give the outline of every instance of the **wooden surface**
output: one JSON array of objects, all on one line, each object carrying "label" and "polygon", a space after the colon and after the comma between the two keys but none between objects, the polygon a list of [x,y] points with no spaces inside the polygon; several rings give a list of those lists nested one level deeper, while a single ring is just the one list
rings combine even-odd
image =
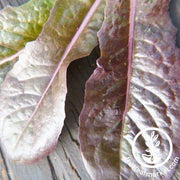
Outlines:
[{"label": "wooden surface", "polygon": [[[80,180],[91,180],[85,169],[82,160],[79,148],[78,131],[78,117],[83,105],[84,89],[85,82],[93,71],[95,67],[95,61],[99,55],[97,47],[88,58],[77,60],[72,63],[68,69],[67,80],[68,88],[68,92],[66,100],[66,114],[65,125],[63,129],[62,133],[59,139],[59,142],[56,148],[48,157],[44,159],[40,162],[36,164],[30,165],[24,165],[16,164],[6,158],[5,153],[4,154],[0,148],[0,180]],[[0,0],[0,7],[2,8],[8,5],[16,6],[23,3],[29,0]]]}]

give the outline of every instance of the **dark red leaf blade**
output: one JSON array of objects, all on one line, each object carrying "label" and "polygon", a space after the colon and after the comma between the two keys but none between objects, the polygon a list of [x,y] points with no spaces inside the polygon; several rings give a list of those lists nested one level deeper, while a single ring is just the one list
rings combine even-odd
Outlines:
[{"label": "dark red leaf blade", "polygon": [[[85,103],[80,116],[80,140],[82,152],[87,169],[93,179],[130,179],[134,180],[151,178],[169,180],[175,171],[175,166],[171,169],[168,167],[173,163],[175,158],[180,156],[180,133],[178,129],[180,124],[180,50],[175,46],[176,34],[176,30],[170,19],[169,12],[169,0],[134,0],[128,1],[108,0],[107,4],[105,21],[99,34],[101,53],[101,57],[98,61],[98,66],[86,84]],[[168,135],[172,141],[173,147],[172,154],[166,163],[156,168],[147,168],[137,162],[132,153],[132,144],[135,137],[142,130],[153,127],[160,129]],[[160,152],[161,160],[165,160],[170,148],[168,141],[160,132],[156,131],[160,142],[158,146]],[[141,153],[149,148],[145,144],[148,134],[142,134],[142,143],[137,148]],[[144,172],[144,174],[135,170],[138,168]],[[149,152],[153,152],[152,147]],[[145,155],[142,157],[149,157]]]},{"label": "dark red leaf blade", "polygon": [[[117,0],[110,0],[107,2],[106,17],[102,27],[98,35],[100,41],[101,57],[98,61],[98,66],[86,84],[86,88],[85,103],[80,118],[80,136],[81,148],[85,160],[88,166],[87,168],[92,177],[96,179],[118,179],[119,175],[119,153],[120,131],[120,122],[121,122],[125,105],[127,80],[127,66],[128,44],[128,35],[127,31],[129,24],[127,20],[129,17],[129,2],[127,1],[122,4]],[[120,28],[117,27],[118,24],[122,24]]]}]

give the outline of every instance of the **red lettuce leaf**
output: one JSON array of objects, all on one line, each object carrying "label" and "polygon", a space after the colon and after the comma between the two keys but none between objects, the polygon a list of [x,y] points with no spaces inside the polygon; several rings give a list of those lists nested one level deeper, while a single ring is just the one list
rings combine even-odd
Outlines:
[{"label": "red lettuce leaf", "polygon": [[[80,141],[84,162],[89,173],[93,179],[109,179],[113,180],[120,179],[148,179],[153,173],[159,177],[152,177],[156,179],[170,180],[175,170],[175,166],[171,169],[168,168],[173,162],[175,158],[180,156],[180,131],[177,129],[180,124],[180,60],[180,50],[175,46],[176,34],[176,30],[171,22],[169,12],[169,0],[121,0],[107,0],[105,20],[99,33],[101,56],[97,63],[98,66],[86,84],[85,103],[80,116]],[[163,165],[156,168],[148,168],[141,165],[136,161],[132,153],[132,147],[133,141],[138,132],[151,127],[157,128],[163,131],[171,138],[173,146],[173,151],[169,160]],[[161,157],[164,160],[170,150],[168,142],[160,132],[158,138],[153,133],[151,138],[155,137],[155,140],[160,139],[158,144]],[[147,138],[147,134],[143,134],[141,143],[137,148],[140,153],[148,149],[146,142]],[[146,173],[145,175],[135,170],[138,168]]]}]

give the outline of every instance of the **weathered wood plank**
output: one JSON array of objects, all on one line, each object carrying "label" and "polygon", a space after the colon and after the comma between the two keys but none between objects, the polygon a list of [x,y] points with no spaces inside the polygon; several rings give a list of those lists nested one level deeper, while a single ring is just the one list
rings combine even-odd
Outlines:
[{"label": "weathered wood plank", "polygon": [[[62,142],[58,143],[56,150],[51,153],[50,156],[51,161],[53,164],[53,165],[57,179],[60,180],[75,180],[80,179],[78,174],[78,177],[76,173],[76,172],[72,167],[71,163],[69,162],[71,162],[61,143]],[[82,178],[83,180],[83,177]]]},{"label": "weathered wood plank", "polygon": [[[59,179],[72,180],[80,180],[78,179],[87,180],[91,180],[86,170],[82,161],[79,144],[78,131],[78,118],[83,105],[85,83],[89,77],[92,73],[96,66],[95,65],[96,60],[99,56],[99,51],[96,47],[89,57],[83,58],[75,61],[71,63],[68,69],[67,77],[67,81],[68,91],[66,99],[66,113],[65,126],[59,139],[59,143],[57,147],[54,152],[50,154],[50,158],[55,167],[55,171]],[[64,160],[67,159],[68,161]]]},{"label": "weathered wood plank", "polygon": [[46,158],[40,162],[36,164],[30,165],[23,165],[17,164],[11,161],[6,158],[6,163],[8,167],[8,172],[11,179],[12,180],[50,180],[52,179],[52,175],[51,170],[49,164],[49,163]]},{"label": "weathered wood plank", "polygon": [[17,6],[22,4],[28,1],[29,0],[0,0],[0,8],[3,9],[1,8],[5,7],[9,5],[13,6]]},{"label": "weathered wood plank", "polygon": [[2,155],[1,148],[0,151],[0,180],[9,180],[8,174],[5,162]]}]

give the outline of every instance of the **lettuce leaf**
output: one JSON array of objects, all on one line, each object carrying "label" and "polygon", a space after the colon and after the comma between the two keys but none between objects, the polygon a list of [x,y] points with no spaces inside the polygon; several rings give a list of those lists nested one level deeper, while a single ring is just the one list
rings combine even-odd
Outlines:
[{"label": "lettuce leaf", "polygon": [[25,45],[27,42],[35,40],[38,36],[42,30],[44,24],[47,20],[49,16],[51,10],[55,2],[55,0],[31,0],[25,4],[18,7],[11,7],[9,6],[0,11],[0,60],[1,60],[6,57],[16,53],[22,49],[23,49]]},{"label": "lettuce leaf", "polygon": [[2,85],[2,89],[0,95],[1,102],[0,109],[0,134],[1,140],[4,150],[10,158],[18,162],[29,163],[36,162],[48,154],[55,148],[60,133],[63,126],[65,114],[64,111],[64,106],[66,94],[66,74],[67,68],[70,62],[78,58],[88,55],[97,44],[97,32],[100,28],[103,20],[104,15],[103,15],[105,0],[76,0],[57,0],[52,10],[49,18],[37,40],[27,44],[24,51],[19,57],[18,61],[7,75]]},{"label": "lettuce leaf", "polygon": [[[122,179],[145,180],[150,178],[157,179],[170,180],[177,167],[169,168],[176,157],[180,157],[180,135],[179,130],[180,120],[180,61],[180,51],[175,45],[177,31],[171,22],[169,14],[169,0],[165,0],[161,1],[157,0],[121,0],[107,0],[105,20],[98,36],[100,40],[101,57],[97,63],[98,66],[86,84],[85,102],[80,117],[80,141],[84,162],[89,173],[93,179],[113,180]],[[150,168],[146,167],[137,161],[133,155],[132,151],[134,139],[139,132],[151,127],[160,129],[168,135],[172,141],[173,149],[171,156],[166,163],[156,168]],[[157,131],[152,134],[152,140],[155,136],[155,140],[160,139],[157,144],[161,160],[165,160],[170,150],[170,144],[165,136]],[[149,146],[147,142],[149,137],[149,133],[143,133],[136,149],[140,156],[144,151],[149,157],[154,146]],[[160,175],[152,178],[152,174]],[[155,153],[154,158],[159,156]],[[144,171],[147,175],[142,175]]]}]

